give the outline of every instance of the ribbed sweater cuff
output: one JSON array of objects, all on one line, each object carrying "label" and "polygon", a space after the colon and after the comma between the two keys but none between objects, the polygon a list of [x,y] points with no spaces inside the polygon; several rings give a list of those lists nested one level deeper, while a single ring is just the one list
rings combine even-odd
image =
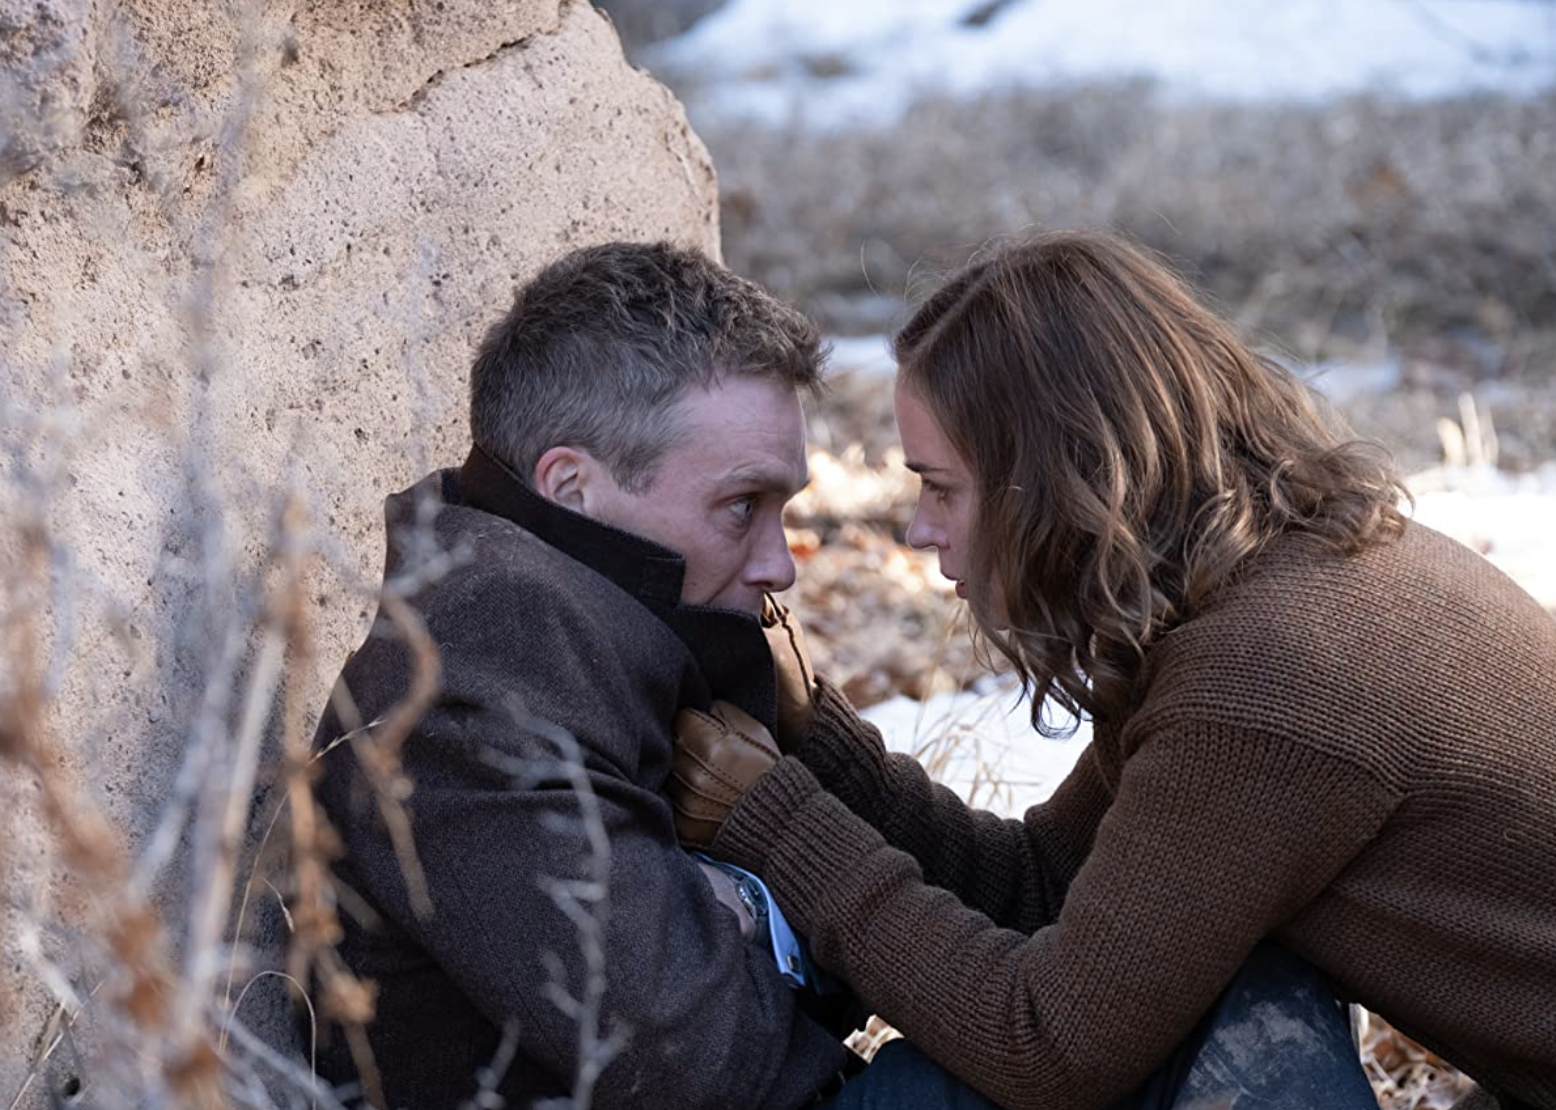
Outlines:
[{"label": "ribbed sweater cuff", "polygon": [[807,936],[816,926],[827,886],[834,877],[850,874],[856,862],[884,844],[882,836],[823,789],[811,772],[795,758],[784,758],[743,796],[715,838],[714,855],[759,874],[774,892],[790,924]]},{"label": "ribbed sweater cuff", "polygon": [[719,858],[762,874],[771,847],[783,836],[789,819],[802,808],[809,798],[822,792],[821,786],[806,767],[793,758],[786,758],[779,761],[744,794],[720,829],[715,839],[714,854]]}]

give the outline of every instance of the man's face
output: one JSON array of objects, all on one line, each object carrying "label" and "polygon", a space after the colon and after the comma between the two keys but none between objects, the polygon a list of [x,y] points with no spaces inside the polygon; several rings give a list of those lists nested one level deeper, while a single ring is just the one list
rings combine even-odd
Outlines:
[{"label": "man's face", "polygon": [[783,506],[808,482],[803,414],[796,390],[784,384],[749,378],[730,378],[709,389],[690,392],[678,405],[681,434],[660,459],[649,487],[637,493],[626,492],[605,473],[594,475],[588,514],[683,554],[686,566],[682,602],[760,612],[763,593],[782,591],[794,583],[795,569],[782,524]]}]

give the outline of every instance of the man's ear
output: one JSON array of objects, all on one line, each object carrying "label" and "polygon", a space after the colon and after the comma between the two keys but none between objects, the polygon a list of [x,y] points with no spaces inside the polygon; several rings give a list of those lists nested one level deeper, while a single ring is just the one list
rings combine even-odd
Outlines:
[{"label": "man's ear", "polygon": [[533,487],[544,497],[571,510],[588,515],[605,491],[602,487],[606,474],[605,467],[586,450],[569,446],[555,446],[544,452],[536,462]]}]

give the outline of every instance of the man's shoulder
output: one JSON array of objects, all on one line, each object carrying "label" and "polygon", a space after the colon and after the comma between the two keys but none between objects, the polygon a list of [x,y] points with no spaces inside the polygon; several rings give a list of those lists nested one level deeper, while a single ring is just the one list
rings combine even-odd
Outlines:
[{"label": "man's shoulder", "polygon": [[[579,745],[588,766],[639,784],[658,782],[669,763],[670,721],[698,680],[691,654],[664,622],[606,579],[506,520],[450,507],[444,533],[466,541],[452,567],[408,596],[408,608],[424,636],[390,605],[383,606],[371,634],[344,667],[339,680],[362,722],[387,719],[434,667],[438,691],[406,740],[405,764],[423,788],[490,788],[508,781],[491,758],[555,757],[552,732],[565,732]],[[331,744],[346,726],[332,702],[320,724],[318,744]],[[346,791],[351,776],[330,771],[333,791]]]},{"label": "man's shoulder", "polygon": [[[545,702],[578,698],[585,691],[608,692],[627,708],[645,700],[671,700],[664,709],[669,714],[691,656],[676,634],[654,613],[603,575],[510,520],[452,502],[426,517],[419,534],[391,531],[393,571],[385,585],[409,583],[404,599],[438,655],[442,700],[478,706],[520,693]],[[370,701],[389,703],[409,690],[416,659],[406,645],[406,632],[390,606],[381,605],[372,629],[341,675],[350,688]]]},{"label": "man's shoulder", "polygon": [[601,573],[506,518],[464,506],[448,505],[440,511],[437,532],[444,551],[442,572],[431,576],[408,599],[442,644],[458,644],[472,638],[500,654],[521,644],[557,639],[590,643],[595,650],[631,652],[635,645],[645,644],[661,656],[676,637],[652,611]]}]

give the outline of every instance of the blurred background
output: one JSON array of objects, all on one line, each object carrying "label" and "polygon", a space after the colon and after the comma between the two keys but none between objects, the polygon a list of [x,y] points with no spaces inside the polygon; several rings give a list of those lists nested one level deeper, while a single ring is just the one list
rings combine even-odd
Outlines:
[{"label": "blurred background", "polygon": [[[1556,601],[1556,0],[1297,0],[1257,5],[1211,0],[1145,5],[1115,0],[611,0],[605,3],[631,56],[677,93],[718,168],[725,261],[811,312],[833,339],[836,393],[813,423],[823,458],[813,495],[799,506],[797,552],[837,538],[843,518],[900,530],[913,486],[882,463],[892,442],[887,337],[941,277],[989,242],[1044,227],[1111,227],[1160,252],[1263,351],[1299,369],[1358,433],[1384,442],[1411,478],[1420,518],[1483,551],[1553,608]],[[865,701],[887,692],[887,678],[848,674]]]},{"label": "blurred background", "polygon": [[[1458,417],[1457,395],[1471,390],[1496,424],[1500,464],[1525,471],[1556,455],[1551,373],[1556,316],[1556,4],[1548,0],[1296,0],[1258,5],[1212,0],[1143,5],[1114,0],[905,0],[840,4],[832,0],[661,0],[607,4],[635,58],[676,91],[719,168],[726,261],[801,304],[838,337],[888,333],[909,303],[989,239],[1040,227],[1105,226],[1120,229],[1166,255],[1259,343],[1309,367],[1363,431],[1386,438],[1413,469],[1439,460],[1438,416]],[[880,351],[842,344],[839,368]]]},{"label": "blurred background", "polygon": [[[820,669],[840,681],[899,749],[916,753],[965,795],[1013,814],[1049,793],[1087,740],[1083,721],[1070,741],[1046,742],[1030,733],[1028,704],[975,660],[961,608],[927,556],[901,543],[917,485],[893,457],[887,336],[944,275],[990,241],[1045,227],[1110,227],[1161,253],[1263,351],[1298,369],[1357,433],[1384,442],[1409,478],[1418,518],[1484,553],[1556,612],[1556,3],[1551,0],[1188,0],[1152,5],[1106,0],[614,0],[606,3],[631,56],[677,93],[718,168],[725,261],[811,312],[833,339],[835,391],[814,417],[813,485],[795,505],[791,542],[802,563],[797,605],[812,631]],[[1384,1107],[1448,1106],[1459,1088],[1456,1076],[1376,1022],[1365,1050]]]}]

